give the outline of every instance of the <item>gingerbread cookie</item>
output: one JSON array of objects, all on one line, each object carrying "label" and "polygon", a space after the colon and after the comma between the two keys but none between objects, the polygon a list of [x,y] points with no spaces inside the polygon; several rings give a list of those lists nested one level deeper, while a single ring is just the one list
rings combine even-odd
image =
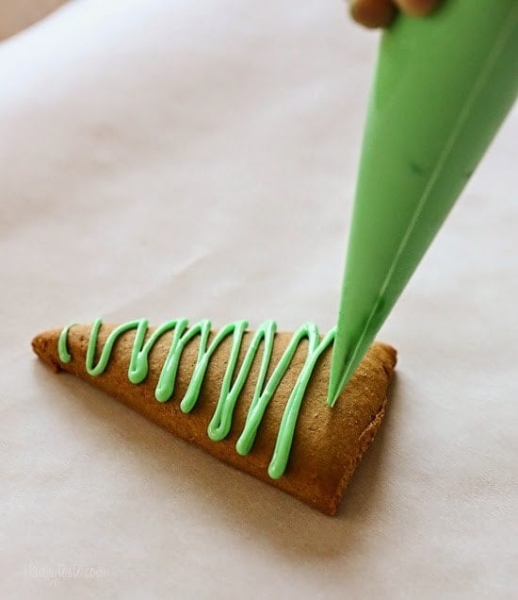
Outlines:
[{"label": "gingerbread cookie", "polygon": [[254,332],[248,331],[246,321],[237,321],[216,332],[211,330],[211,321],[201,321],[190,327],[185,319],[170,321],[157,328],[150,327],[144,318],[115,326],[96,321],[91,325],[77,325],[45,332],[33,338],[33,348],[39,357],[57,371],[65,370],[89,382],[180,438],[192,443],[232,466],[289,493],[324,513],[332,515],[337,512],[343,493],[363,454],[375,436],[385,411],[387,392],[396,361],[396,350],[385,344],[375,342],[334,407],[327,405],[327,386],[334,329],[322,337],[314,324],[305,324],[294,333],[278,333],[274,321],[266,321]]}]

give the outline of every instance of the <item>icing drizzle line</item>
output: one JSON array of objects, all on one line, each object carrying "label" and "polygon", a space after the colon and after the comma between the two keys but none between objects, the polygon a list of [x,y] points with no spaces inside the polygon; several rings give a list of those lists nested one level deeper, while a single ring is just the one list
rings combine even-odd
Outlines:
[{"label": "icing drizzle line", "polygon": [[[277,326],[275,321],[267,320],[256,330],[237,374],[236,367],[244,334],[249,322],[241,320],[226,324],[208,344],[212,325],[210,320],[202,320],[190,327],[187,319],[172,320],[160,325],[145,342],[148,329],[148,319],[133,320],[120,325],[110,333],[101,351],[97,364],[94,363],[102,319],[97,319],[93,324],[88,344],[85,364],[87,372],[94,377],[102,374],[108,365],[115,342],[124,332],[136,330],[127,377],[131,383],[138,384],[144,381],[148,373],[150,350],[166,332],[174,331],[170,349],[161,371],[155,391],[155,399],[160,402],[167,402],[173,394],[182,353],[188,343],[196,337],[200,337],[197,361],[187,390],[180,403],[181,410],[188,414],[196,405],[210,360],[217,348],[227,337],[233,336],[228,361],[215,411],[208,427],[208,435],[212,441],[220,441],[226,438],[231,428],[234,409],[261,346],[264,346],[254,393],[243,430],[236,444],[236,450],[241,455],[246,455],[251,451],[260,425],[268,405],[290,365],[300,344],[305,339],[309,340],[307,356],[285,407],[268,473],[272,479],[279,479],[286,469],[301,405],[310,379],[317,361],[323,352],[334,340],[335,329],[331,329],[321,340],[316,324],[306,322],[295,332],[269,379],[267,374],[271,359]],[[73,324],[62,329],[58,343],[59,358],[64,363],[70,362],[72,358],[67,347],[68,333]]]}]

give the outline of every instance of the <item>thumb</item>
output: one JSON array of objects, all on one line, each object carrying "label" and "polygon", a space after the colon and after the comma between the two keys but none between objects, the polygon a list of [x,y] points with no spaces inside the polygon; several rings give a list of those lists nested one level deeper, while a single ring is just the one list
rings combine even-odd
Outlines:
[{"label": "thumb", "polygon": [[400,10],[410,15],[418,16],[427,14],[433,10],[438,4],[438,0],[394,0],[396,5],[400,8]]}]

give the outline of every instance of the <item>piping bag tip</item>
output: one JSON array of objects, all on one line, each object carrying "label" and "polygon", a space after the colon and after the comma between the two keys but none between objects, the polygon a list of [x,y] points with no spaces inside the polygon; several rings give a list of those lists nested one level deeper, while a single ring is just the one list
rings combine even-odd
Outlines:
[{"label": "piping bag tip", "polygon": [[328,390],[327,403],[332,407],[334,406],[351,378],[360,361],[355,359],[356,352],[344,359],[340,352],[335,347],[332,354],[329,385]]},{"label": "piping bag tip", "polygon": [[345,386],[348,380],[347,373],[343,376],[341,371],[337,371],[332,368],[330,375],[330,381],[329,385],[328,390],[327,402],[329,406],[333,407],[336,403],[340,395],[342,390]]}]

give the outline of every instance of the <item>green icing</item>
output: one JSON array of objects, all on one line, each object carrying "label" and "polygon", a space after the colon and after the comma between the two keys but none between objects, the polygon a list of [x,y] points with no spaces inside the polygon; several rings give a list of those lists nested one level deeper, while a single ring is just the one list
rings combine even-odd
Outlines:
[{"label": "green icing", "polygon": [[[181,410],[185,413],[192,411],[198,400],[202,384],[212,356],[225,339],[232,335],[230,351],[217,406],[208,427],[208,435],[214,442],[224,440],[230,432],[235,407],[261,347],[263,348],[256,385],[243,430],[236,444],[236,450],[241,455],[246,455],[252,450],[259,427],[269,404],[288,369],[301,342],[306,339],[308,343],[307,357],[285,407],[268,473],[272,479],[279,479],[286,469],[301,406],[310,379],[318,359],[334,340],[335,330],[330,330],[322,339],[315,324],[311,323],[304,324],[295,332],[270,377],[266,378],[272,355],[277,325],[273,320],[265,321],[255,332],[238,372],[236,368],[243,339],[248,323],[244,320],[232,322],[219,330],[209,344],[212,323],[208,320],[202,320],[190,327],[187,319],[171,320],[156,328],[147,341],[148,323],[146,319],[133,320],[118,326],[109,335],[95,364],[95,357],[102,320],[98,318],[92,326],[86,354],[86,370],[92,376],[98,376],[104,372],[108,365],[114,345],[121,335],[131,330],[136,330],[128,372],[128,380],[135,385],[143,382],[147,376],[149,365],[149,354],[156,343],[166,332],[172,331],[173,335],[168,355],[163,365],[155,391],[155,398],[160,402],[167,402],[173,394],[181,358],[186,345],[199,335],[199,348],[196,364],[187,390],[180,403]],[[58,343],[59,358],[65,363],[71,360],[67,347],[69,325],[61,333]]]},{"label": "green icing", "polygon": [[60,359],[63,363],[69,363],[72,357],[68,351],[67,344],[68,330],[74,325],[69,325],[63,329],[59,337],[58,344],[58,352]]}]

